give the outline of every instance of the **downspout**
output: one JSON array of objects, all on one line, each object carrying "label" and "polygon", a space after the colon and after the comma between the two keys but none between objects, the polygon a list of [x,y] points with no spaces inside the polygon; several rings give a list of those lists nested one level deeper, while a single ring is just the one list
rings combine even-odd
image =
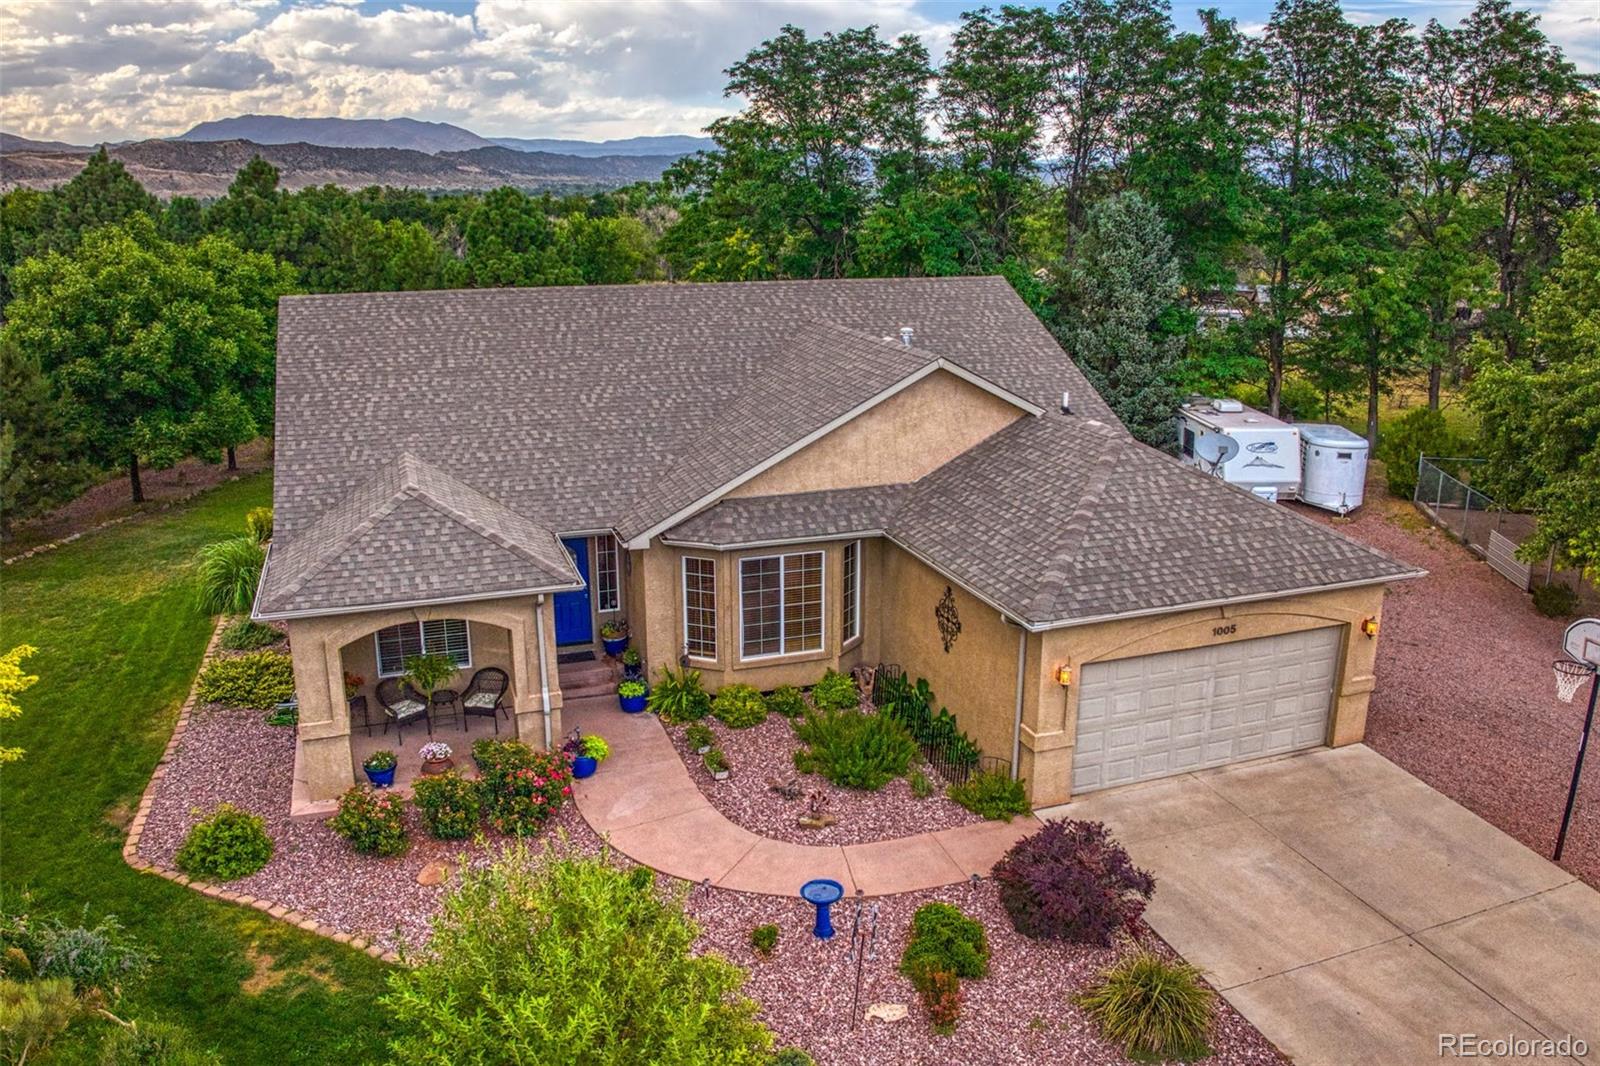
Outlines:
[{"label": "downspout", "polygon": [[547,751],[551,750],[553,742],[550,703],[550,693],[543,612],[546,596],[542,593],[537,596],[535,615],[536,619],[536,633],[541,691],[541,702],[543,721],[544,747]]},{"label": "downspout", "polygon": [[1019,634],[1016,681],[1016,694],[1011,763],[1011,780],[1018,780],[1020,765],[1020,737],[1024,706],[1024,688],[1027,629],[1019,627]]}]

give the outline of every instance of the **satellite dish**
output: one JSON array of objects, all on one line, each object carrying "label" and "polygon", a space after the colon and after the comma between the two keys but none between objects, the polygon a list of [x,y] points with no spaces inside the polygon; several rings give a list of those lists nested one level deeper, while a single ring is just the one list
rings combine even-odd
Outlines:
[{"label": "satellite dish", "polygon": [[1240,445],[1236,439],[1220,433],[1206,432],[1197,437],[1194,444],[1194,452],[1207,466],[1212,474],[1217,473],[1223,465],[1239,453]]}]

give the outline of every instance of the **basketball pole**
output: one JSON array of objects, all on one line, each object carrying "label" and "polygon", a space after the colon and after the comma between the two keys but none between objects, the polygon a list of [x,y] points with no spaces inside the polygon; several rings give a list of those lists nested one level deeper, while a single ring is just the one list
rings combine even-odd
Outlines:
[{"label": "basketball pole", "polygon": [[1564,813],[1554,850],[1553,861],[1559,863],[1563,853],[1564,846],[1578,791],[1587,747],[1595,715],[1597,696],[1600,692],[1600,668],[1591,673],[1590,696]]}]

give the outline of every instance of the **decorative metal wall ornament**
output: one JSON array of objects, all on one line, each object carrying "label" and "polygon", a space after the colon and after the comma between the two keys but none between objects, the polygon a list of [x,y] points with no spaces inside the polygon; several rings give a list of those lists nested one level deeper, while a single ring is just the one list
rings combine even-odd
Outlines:
[{"label": "decorative metal wall ornament", "polygon": [[962,629],[952,587],[947,585],[943,595],[936,608],[935,613],[945,652],[949,653]]}]

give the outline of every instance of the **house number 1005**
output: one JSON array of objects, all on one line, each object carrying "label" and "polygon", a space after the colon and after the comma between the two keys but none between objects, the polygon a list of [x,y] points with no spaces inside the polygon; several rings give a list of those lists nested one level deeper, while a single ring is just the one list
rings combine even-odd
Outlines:
[{"label": "house number 1005", "polygon": [[1227,625],[1215,626],[1212,631],[1214,636],[1219,637],[1231,635],[1235,633],[1237,629],[1237,624],[1229,624]]}]

